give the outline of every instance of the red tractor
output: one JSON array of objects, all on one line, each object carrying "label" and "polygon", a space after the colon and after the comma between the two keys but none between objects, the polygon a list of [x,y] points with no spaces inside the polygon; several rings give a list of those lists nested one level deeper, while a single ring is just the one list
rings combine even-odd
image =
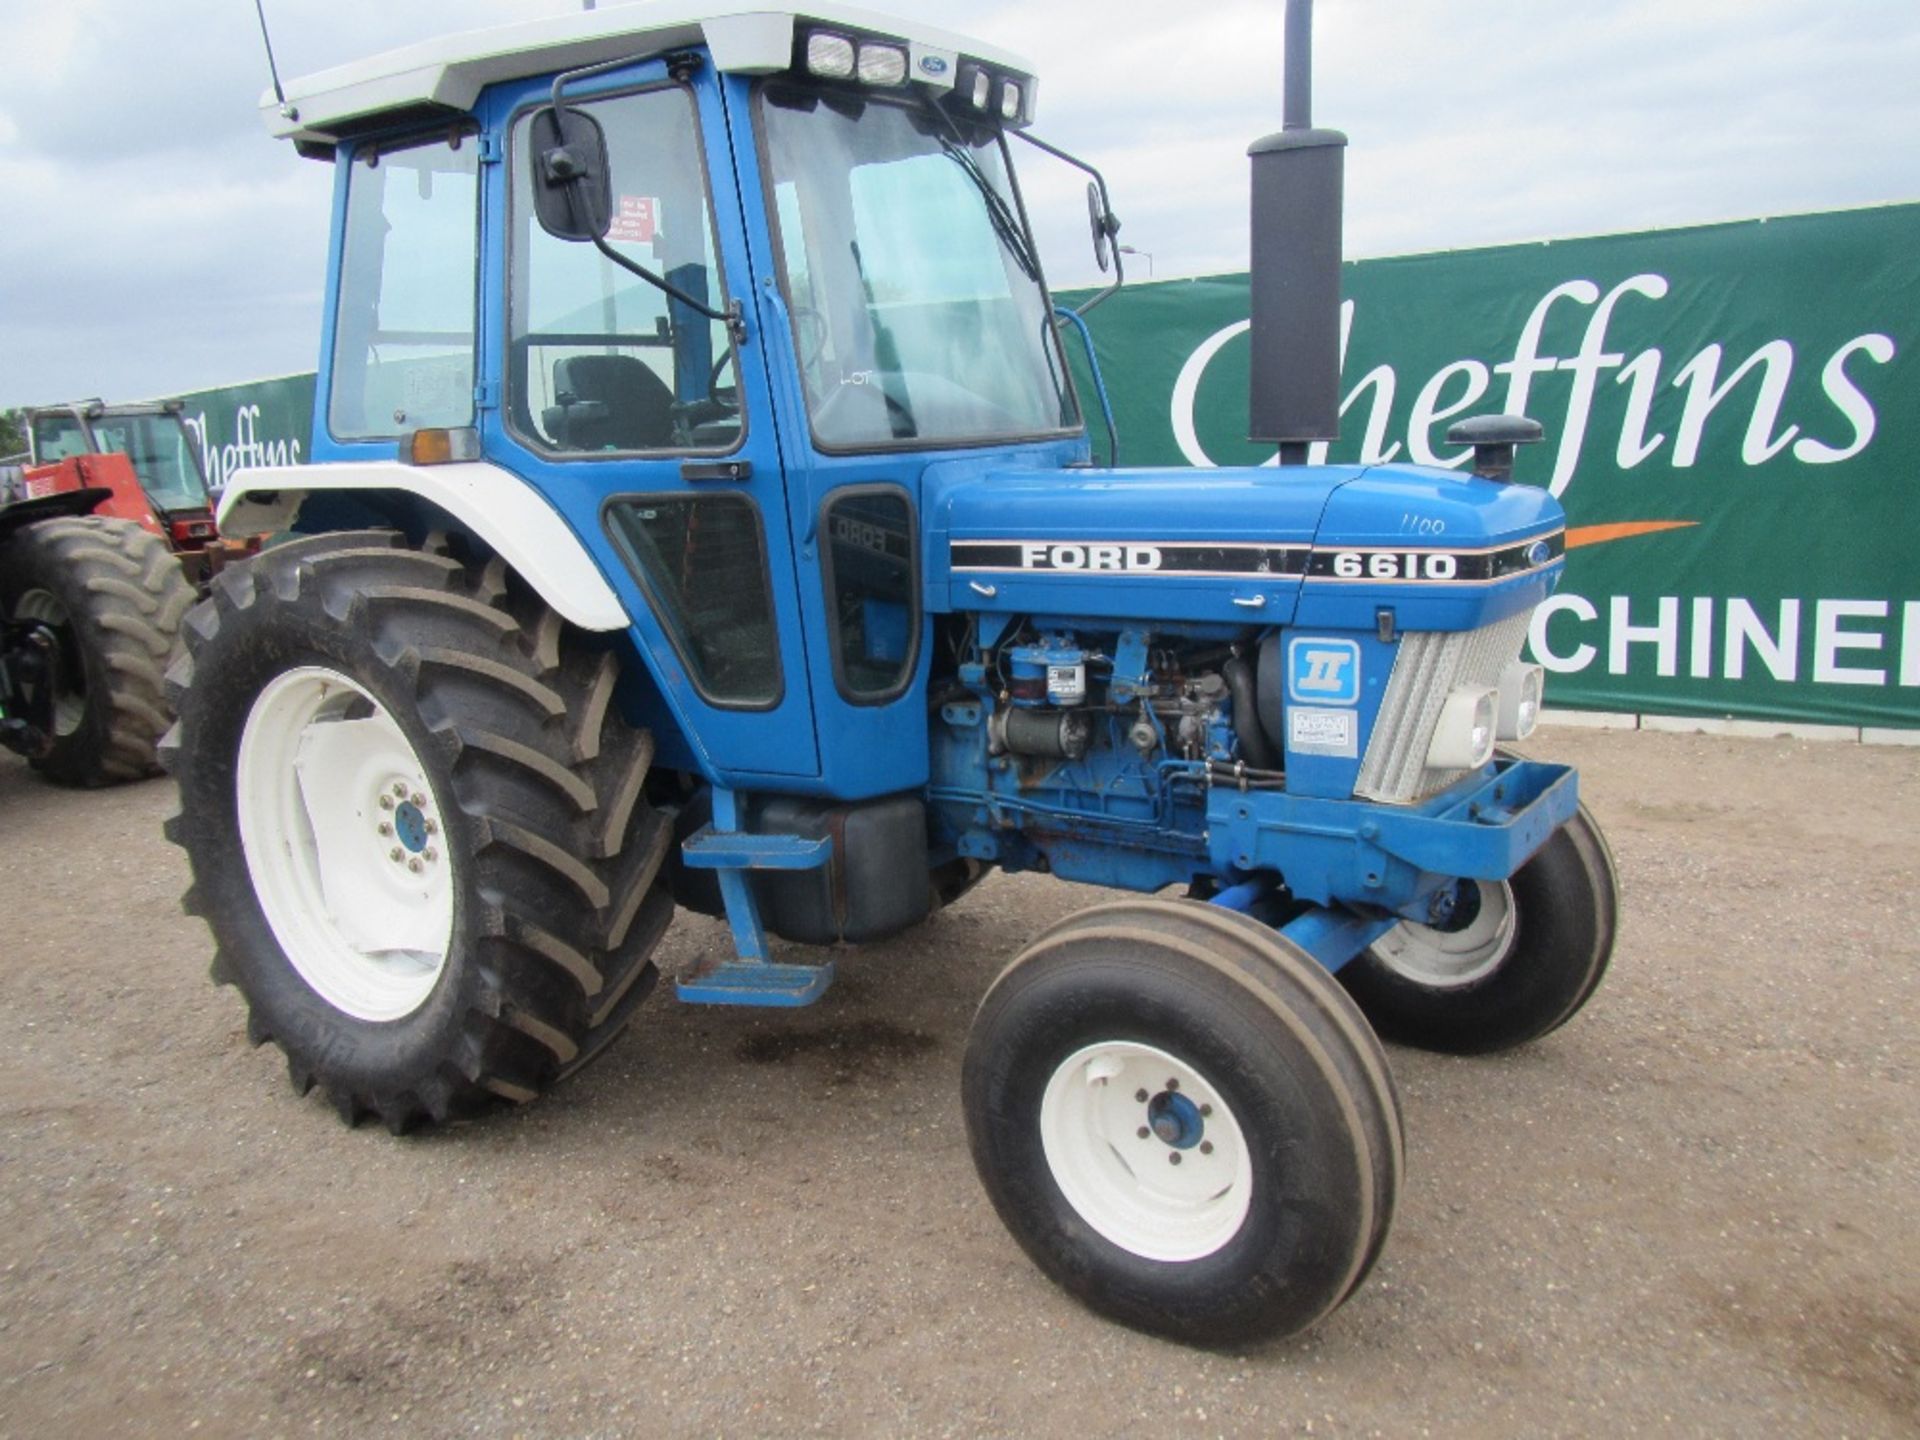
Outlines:
[{"label": "red tractor", "polygon": [[181,619],[201,585],[222,557],[202,473],[175,408],[89,405],[28,412],[32,453],[0,468],[0,746],[24,754],[41,773],[58,784],[94,786],[141,778],[155,771],[155,745],[171,722],[162,677],[178,646]]}]

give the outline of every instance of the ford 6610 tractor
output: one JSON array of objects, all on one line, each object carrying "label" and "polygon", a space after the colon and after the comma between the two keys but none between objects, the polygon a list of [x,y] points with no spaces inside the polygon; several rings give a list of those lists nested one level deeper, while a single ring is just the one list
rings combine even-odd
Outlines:
[{"label": "ford 6610 tractor", "polygon": [[[1036,113],[1032,67],[987,44],[832,5],[798,12],[617,6],[446,39],[310,78],[267,106],[270,126],[338,175],[312,466],[241,474],[222,499],[223,527],[296,536],[217,577],[170,678],[181,721],[163,749],[184,801],[171,830],[194,869],[186,905],[212,927],[215,978],[240,987],[254,1039],[283,1047],[296,1085],[398,1130],[533,1098],[601,1053],[655,985],[651,954],[678,904],[725,915],[735,953],[675,982],[681,1002],[802,1006],[827,989],[831,958],[768,941],[830,947],[896,935],[993,869],[1047,872],[1125,893],[1047,929],[990,986],[969,1036],[962,1100],[979,1176],[1012,1233],[1045,1272],[1102,1313],[1190,1340],[1221,1343],[1307,1326],[1359,1286],[1385,1241],[1403,1165],[1395,1089],[1376,1034],[1452,1051],[1497,1050],[1552,1031],[1588,999],[1609,959],[1616,920],[1611,864],[1569,769],[1496,751],[1533,728],[1542,676],[1519,658],[1530,613],[1561,577],[1563,512],[1543,490],[1505,482],[1523,420],[1474,421],[1474,471],[1298,464],[1333,420],[1340,136],[1293,122],[1255,148],[1254,435],[1281,445],[1278,468],[1120,470],[1096,466],[1010,157]],[[1104,247],[1117,226],[1096,183],[1093,230]]]}]

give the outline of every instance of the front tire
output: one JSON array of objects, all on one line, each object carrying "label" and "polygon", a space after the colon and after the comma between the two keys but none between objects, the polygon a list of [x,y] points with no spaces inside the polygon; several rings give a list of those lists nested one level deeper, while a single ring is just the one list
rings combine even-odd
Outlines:
[{"label": "front tire", "polygon": [[1340,970],[1339,977],[1384,1039],[1445,1053],[1474,1054],[1504,1050],[1538,1038],[1566,1023],[1594,995],[1609,965],[1617,927],[1617,883],[1610,850],[1584,806],[1507,883],[1474,882],[1455,921],[1444,929],[1405,921]]},{"label": "front tire", "polygon": [[0,606],[11,619],[42,623],[53,633],[59,674],[54,684],[52,746],[30,762],[49,780],[67,786],[95,787],[144,778],[156,772],[156,745],[170,722],[164,694],[163,673],[178,648],[181,619],[194,600],[178,561],[163,541],[132,521],[97,515],[43,520],[17,530],[0,545]]},{"label": "front tire", "polygon": [[297,1089],[321,1085],[349,1124],[371,1111],[395,1131],[476,1112],[501,1099],[525,1103],[599,1053],[622,1029],[657,977],[648,957],[673,911],[656,879],[671,831],[641,796],[653,746],[611,707],[618,661],[527,593],[497,558],[483,564],[406,548],[388,531],[297,539],[221,575],[187,622],[187,654],[168,675],[181,721],[162,748],[183,803],[168,832],[187,851],[195,879],[183,903],[213,930],[215,981],[237,985],[249,1007],[249,1037],[282,1047]]},{"label": "front tire", "polygon": [[1191,902],[1137,899],[1097,906],[1058,925],[1017,958],[984,998],[968,1040],[962,1098],[976,1169],[999,1215],[1038,1267],[1088,1306],[1128,1325],[1201,1345],[1230,1345],[1297,1332],[1325,1316],[1357,1288],[1381,1251],[1394,1209],[1404,1157],[1397,1102],[1384,1057],[1362,1017],[1332,979],[1306,954],[1252,919]]}]

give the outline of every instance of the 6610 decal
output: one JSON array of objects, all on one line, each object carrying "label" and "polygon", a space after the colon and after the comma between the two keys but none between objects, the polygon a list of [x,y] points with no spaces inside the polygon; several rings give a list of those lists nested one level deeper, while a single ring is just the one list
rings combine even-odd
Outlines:
[{"label": "6610 decal", "polygon": [[1411,580],[1447,581],[1459,576],[1459,557],[1452,553],[1440,551],[1419,552],[1341,550],[1329,552],[1331,576],[1342,579]]},{"label": "6610 decal", "polygon": [[1306,571],[1309,579],[1356,583],[1403,584],[1488,583],[1520,575],[1550,563],[1564,553],[1564,532],[1488,550],[1365,548],[1315,548]]}]

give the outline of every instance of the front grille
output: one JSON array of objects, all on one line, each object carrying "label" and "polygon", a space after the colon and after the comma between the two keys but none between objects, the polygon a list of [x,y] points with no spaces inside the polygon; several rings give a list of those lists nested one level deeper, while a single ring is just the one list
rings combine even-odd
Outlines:
[{"label": "front grille", "polygon": [[1461,687],[1496,687],[1506,666],[1517,658],[1528,631],[1530,609],[1472,631],[1403,633],[1398,655],[1354,789],[1360,797],[1387,803],[1411,803],[1438,792],[1468,773],[1460,770],[1429,770],[1424,763],[1448,692]]}]

